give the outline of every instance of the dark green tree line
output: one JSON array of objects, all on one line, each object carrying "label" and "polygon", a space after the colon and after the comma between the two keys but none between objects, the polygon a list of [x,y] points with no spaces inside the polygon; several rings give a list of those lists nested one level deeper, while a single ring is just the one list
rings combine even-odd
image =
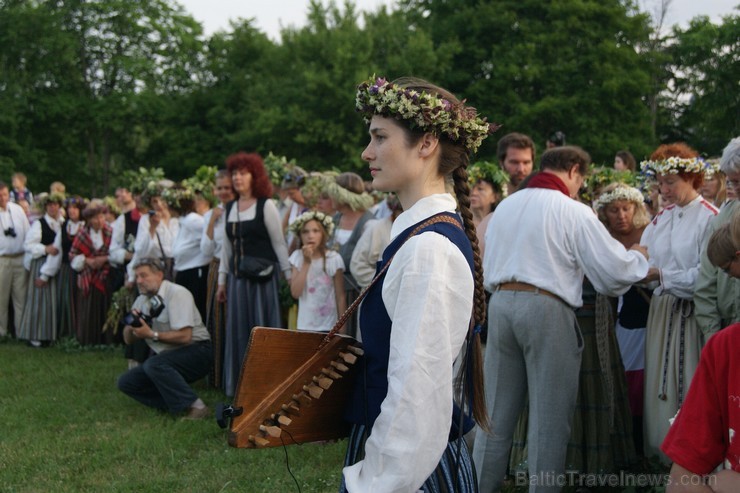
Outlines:
[{"label": "dark green tree line", "polygon": [[[707,154],[718,154],[729,139],[738,134],[738,15],[727,16],[720,25],[697,17],[688,28],[662,34],[631,0],[563,0],[555,3],[532,0],[403,0],[397,9],[359,13],[351,3],[310,2],[307,26],[282,30],[280,41],[272,41],[249,21],[234,22],[228,30],[204,38],[201,26],[171,0],[0,0],[0,180],[17,169],[28,174],[32,188],[46,187],[50,181],[60,179],[73,191],[95,195],[112,191],[124,170],[142,166],[162,167],[174,179],[187,177],[203,164],[220,165],[227,154],[241,149],[289,156],[308,169],[365,169],[358,156],[367,140],[366,130],[353,108],[355,84],[372,74],[388,76],[418,75],[448,87],[504,127],[498,132],[520,131],[533,135],[540,148],[551,131],[564,130],[570,143],[583,145],[597,162],[610,163],[615,151],[627,147],[640,159],[661,141],[682,139]],[[481,147],[481,158],[494,158],[496,136]]]}]

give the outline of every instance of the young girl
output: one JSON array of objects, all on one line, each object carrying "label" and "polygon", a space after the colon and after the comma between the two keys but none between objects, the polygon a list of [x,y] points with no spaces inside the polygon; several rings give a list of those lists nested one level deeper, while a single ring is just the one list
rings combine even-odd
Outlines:
[{"label": "young girl", "polygon": [[[380,263],[390,266],[370,288],[359,311],[364,352],[347,417],[352,424],[340,491],[457,491],[462,493],[477,491],[474,468],[462,434],[470,425],[469,420],[457,431],[463,415],[454,411],[453,362],[464,346],[472,359],[460,364],[469,372],[465,382],[465,397],[459,399],[485,429],[487,420],[483,393],[478,329],[485,322],[485,295],[482,282],[482,270],[470,205],[467,167],[471,153],[475,152],[485,137],[495,128],[447,91],[419,79],[403,79],[392,82],[374,78],[358,86],[356,106],[369,124],[370,141],[361,158],[368,163],[375,190],[396,192],[404,211],[392,224],[391,240]],[[448,182],[454,185],[455,197],[445,191]]]},{"label": "young girl", "polygon": [[327,332],[332,329],[338,318],[346,309],[343,272],[345,268],[344,263],[338,252],[327,249],[326,244],[334,229],[332,218],[319,211],[308,211],[299,216],[291,225],[291,229],[299,238],[299,248],[291,254],[289,261],[292,267],[292,274],[290,284],[292,297],[299,299],[297,326],[298,330]]}]

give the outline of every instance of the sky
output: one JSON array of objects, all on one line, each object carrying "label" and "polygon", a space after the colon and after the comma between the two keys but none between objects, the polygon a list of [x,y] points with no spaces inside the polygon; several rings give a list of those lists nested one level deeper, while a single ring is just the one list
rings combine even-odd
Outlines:
[{"label": "sky", "polygon": [[[256,19],[256,27],[267,34],[272,40],[279,40],[280,26],[301,28],[305,24],[309,0],[176,0],[186,8],[184,9],[204,26],[205,34],[208,36],[219,30],[229,30],[229,20],[240,18],[247,19],[252,18]],[[732,13],[734,6],[740,5],[740,0],[672,0],[666,21],[667,25],[679,24],[685,27],[690,19],[698,15],[707,15],[715,22],[720,22],[720,16]],[[382,4],[390,7],[395,4],[395,0],[353,0],[358,11],[376,11]],[[643,10],[653,12],[659,4],[660,0],[638,0]],[[336,0],[337,5],[343,5],[343,0]],[[329,0],[321,0],[325,5]]]}]

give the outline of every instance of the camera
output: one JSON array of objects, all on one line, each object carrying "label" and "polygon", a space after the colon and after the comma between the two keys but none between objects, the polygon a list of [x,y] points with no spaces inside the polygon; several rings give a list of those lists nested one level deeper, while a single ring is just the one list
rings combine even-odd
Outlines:
[{"label": "camera", "polygon": [[13,226],[11,226],[4,230],[4,234],[5,236],[9,236],[14,238],[18,235],[17,234]]},{"label": "camera", "polygon": [[129,312],[123,317],[123,324],[127,325],[136,328],[143,326],[142,321],[151,326],[153,320],[160,315],[165,307],[162,297],[158,295],[153,295],[147,302],[149,314]]},{"label": "camera", "polygon": [[156,211],[154,210],[148,210],[147,214],[150,216],[154,216],[156,213]]}]

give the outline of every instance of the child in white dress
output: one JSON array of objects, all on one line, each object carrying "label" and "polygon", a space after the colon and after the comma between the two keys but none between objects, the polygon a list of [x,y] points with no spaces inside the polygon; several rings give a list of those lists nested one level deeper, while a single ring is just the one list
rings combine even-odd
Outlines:
[{"label": "child in white dress", "polygon": [[299,299],[297,323],[298,330],[327,332],[332,329],[341,313],[346,310],[346,303],[343,274],[345,267],[342,259],[338,252],[327,249],[326,243],[332,232],[334,225],[331,217],[318,211],[309,211],[302,214],[291,224],[291,228],[299,238],[299,248],[292,253],[289,259],[292,269],[290,284],[292,297]]}]

